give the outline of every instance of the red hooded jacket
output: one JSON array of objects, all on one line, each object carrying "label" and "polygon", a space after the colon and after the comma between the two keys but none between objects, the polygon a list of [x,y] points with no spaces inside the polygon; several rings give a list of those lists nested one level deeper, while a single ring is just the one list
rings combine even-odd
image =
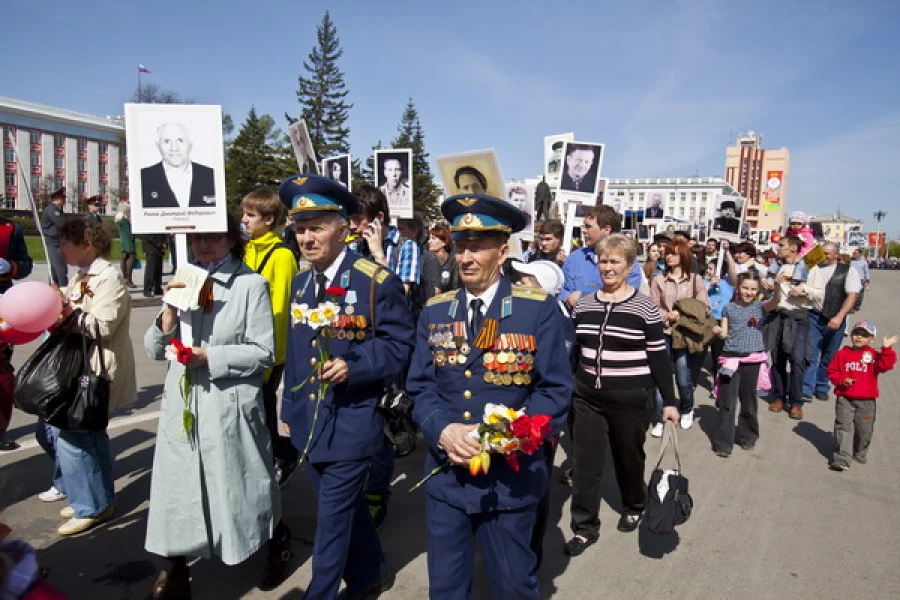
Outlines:
[{"label": "red hooded jacket", "polygon": [[[839,350],[830,363],[827,371],[829,379],[835,387],[834,391],[835,395],[853,399],[876,399],[879,395],[877,376],[892,369],[897,361],[897,356],[892,347],[882,347],[880,352],[868,346],[857,350],[847,345]],[[844,380],[849,378],[855,380],[848,386],[844,384]]]}]

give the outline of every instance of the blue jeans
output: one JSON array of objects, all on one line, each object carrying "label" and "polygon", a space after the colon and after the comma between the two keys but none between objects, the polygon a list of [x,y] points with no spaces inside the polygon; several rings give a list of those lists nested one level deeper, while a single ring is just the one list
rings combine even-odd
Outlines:
[{"label": "blue jeans", "polygon": [[65,493],[57,455],[56,447],[59,430],[40,419],[39,419],[35,433],[36,440],[40,446],[51,459],[54,463],[54,471],[51,480],[53,486],[57,488],[60,492]]},{"label": "blue jeans", "polygon": [[[808,364],[809,317],[802,311],[785,311],[779,310],[776,314],[778,321],[771,324],[777,329],[774,349],[772,353],[773,362],[772,377],[772,388],[768,397],[772,400],[781,400],[790,405],[801,405],[804,379]],[[785,338],[785,332],[788,327],[793,328],[793,335],[787,344]]]},{"label": "blue jeans", "polygon": [[112,473],[112,459],[108,435],[106,431],[88,432],[58,430],[56,449],[59,466],[66,495],[76,518],[92,517],[101,514],[115,503],[114,484]]},{"label": "blue jeans", "polygon": [[[702,367],[702,363],[705,357],[705,353],[690,354],[686,349],[673,349],[671,345],[671,336],[666,337],[669,354],[673,357],[675,365],[675,377],[680,401],[679,410],[681,414],[686,414],[692,411],[694,407],[694,392],[696,385],[696,376]],[[658,423],[662,421],[663,401],[661,394],[657,388],[656,399],[653,414],[653,422]]]},{"label": "blue jeans", "polygon": [[820,313],[809,311],[809,365],[804,376],[803,389],[803,396],[811,396],[817,392],[829,392],[830,384],[827,374],[827,367],[840,347],[846,326],[846,318],[837,330],[828,329],[829,318]]}]

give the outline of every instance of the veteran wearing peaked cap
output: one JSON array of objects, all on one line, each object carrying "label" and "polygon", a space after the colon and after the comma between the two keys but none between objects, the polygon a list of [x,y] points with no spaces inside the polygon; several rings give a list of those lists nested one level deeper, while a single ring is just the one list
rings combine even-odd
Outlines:
[{"label": "veteran wearing peaked cap", "polygon": [[[292,280],[291,329],[288,336],[281,420],[289,426],[292,442],[310,466],[308,470],[318,503],[317,524],[313,550],[312,577],[305,594],[308,599],[335,599],[342,579],[351,598],[375,596],[391,587],[394,577],[386,568],[383,552],[362,493],[371,457],[383,447],[383,420],[376,406],[387,382],[395,380],[405,369],[412,351],[414,328],[400,280],[388,270],[351,252],[345,245],[349,216],[358,210],[358,200],[339,183],[317,175],[296,175],[283,181],[279,190],[301,252],[309,263]],[[331,323],[316,330],[305,315],[328,301],[337,312]],[[315,365],[325,339],[329,358],[320,366]],[[321,384],[328,382],[323,394]]]},{"label": "veteran wearing peaked cap", "polygon": [[530,546],[538,502],[548,486],[548,471],[540,449],[531,455],[520,454],[518,471],[497,456],[486,474],[470,475],[467,465],[481,450],[478,442],[469,436],[482,420],[486,402],[499,403],[515,409],[526,408],[529,415],[550,415],[555,433],[564,422],[570,406],[572,379],[566,360],[565,336],[555,300],[542,291],[512,285],[499,271],[509,252],[508,237],[526,227],[527,215],[500,199],[483,195],[461,195],[448,198],[440,208],[450,224],[463,288],[430,298],[419,320],[407,390],[414,402],[414,417],[429,444],[425,473],[451,462],[425,483],[427,545],[431,599],[469,598],[472,592],[474,564],[474,537],[478,538],[488,571],[499,575],[490,578],[494,598],[538,598],[536,557]]}]

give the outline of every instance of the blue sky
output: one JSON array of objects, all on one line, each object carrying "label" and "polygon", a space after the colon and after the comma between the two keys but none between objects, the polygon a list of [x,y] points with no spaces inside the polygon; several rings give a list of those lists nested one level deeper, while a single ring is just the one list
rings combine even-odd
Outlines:
[{"label": "blue sky", "polygon": [[251,105],[284,125],[283,112],[300,113],[295,93],[303,62],[316,42],[316,28],[328,8],[345,51],[340,63],[355,105],[350,114],[352,153],[363,157],[378,140],[392,140],[408,97],[418,108],[431,156],[495,147],[506,178],[534,176],[541,172],[543,135],[574,131],[577,139],[608,144],[602,174],[613,177],[655,177],[724,174],[724,148],[739,129],[762,132],[765,148],[789,147],[792,159],[786,206],[813,214],[838,212],[861,219],[874,231],[873,210],[888,212],[881,229],[900,238],[900,1],[762,1],[747,3],[719,0],[606,2],[574,0],[564,3],[525,0],[332,2],[298,1],[134,1],[4,0],[0,11],[6,59],[0,63],[0,94],[98,115],[122,114],[122,103],[134,93],[138,62],[152,69],[146,79],[201,103],[221,104],[239,127]]}]

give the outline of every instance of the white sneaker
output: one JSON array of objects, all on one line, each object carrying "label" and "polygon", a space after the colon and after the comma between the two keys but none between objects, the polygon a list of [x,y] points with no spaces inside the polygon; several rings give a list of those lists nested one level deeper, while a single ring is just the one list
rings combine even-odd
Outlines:
[{"label": "white sneaker", "polygon": [[66,499],[66,495],[58,490],[55,486],[51,486],[49,489],[37,495],[40,501],[47,502],[53,502],[62,500]]},{"label": "white sneaker", "polygon": [[680,427],[685,430],[690,429],[693,424],[693,411],[689,412],[681,415],[680,423]]},{"label": "white sneaker", "polygon": [[658,438],[662,436],[664,428],[663,423],[659,422],[654,425],[650,433],[651,437]]}]

